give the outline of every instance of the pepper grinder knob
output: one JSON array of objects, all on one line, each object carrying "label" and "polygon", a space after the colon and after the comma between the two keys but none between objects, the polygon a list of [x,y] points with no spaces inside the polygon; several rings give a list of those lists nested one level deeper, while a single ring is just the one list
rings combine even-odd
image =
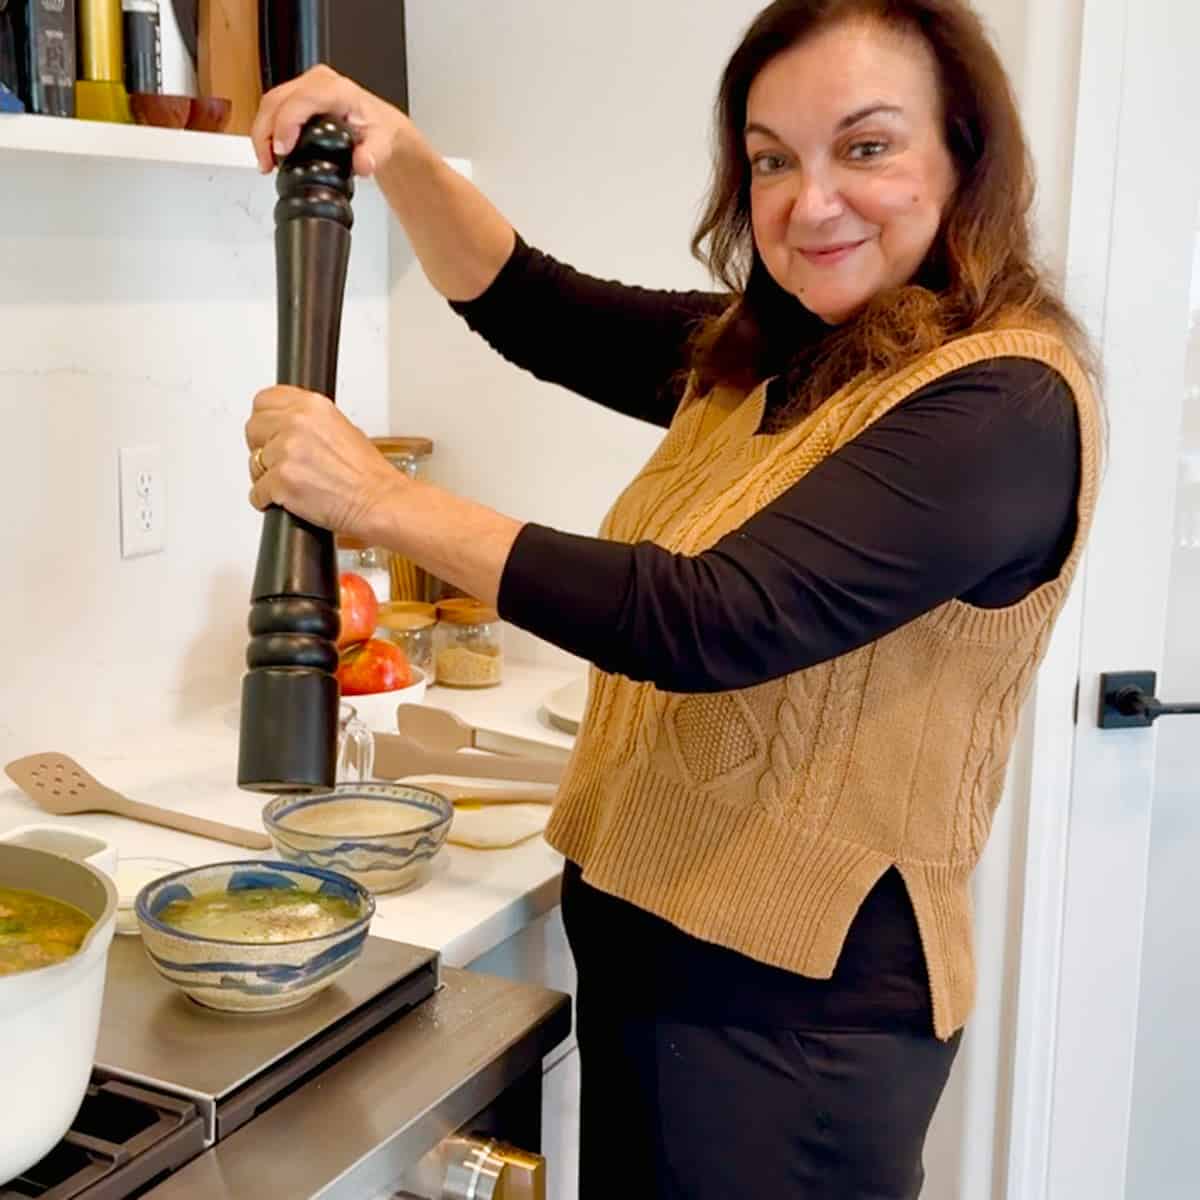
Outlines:
[{"label": "pepper grinder knob", "polygon": [[[338,688],[336,640],[340,624],[337,561],[333,534],[274,506],[265,513],[252,596],[240,723],[238,785],[246,790],[269,793],[300,792],[333,786],[336,777]],[[323,115],[310,120],[278,172],[275,235],[277,278],[277,381],[334,398],[343,303],[351,240],[354,136],[342,123]]]}]

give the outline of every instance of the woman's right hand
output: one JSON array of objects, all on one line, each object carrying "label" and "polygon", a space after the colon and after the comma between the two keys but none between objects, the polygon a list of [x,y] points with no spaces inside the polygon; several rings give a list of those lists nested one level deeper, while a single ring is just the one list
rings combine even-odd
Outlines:
[{"label": "woman's right hand", "polygon": [[264,96],[250,133],[260,169],[267,174],[294,148],[303,125],[316,114],[330,115],[347,123],[359,139],[352,162],[357,175],[370,176],[383,167],[406,141],[420,142],[420,135],[413,124],[403,112],[327,66],[319,64],[296,78],[273,89]]},{"label": "woman's right hand", "polygon": [[516,236],[511,225],[470,181],[446,164],[403,112],[327,66],[320,65],[265,94],[250,134],[261,170],[267,174],[294,149],[303,125],[315,115],[327,115],[346,122],[358,139],[352,164],[357,175],[377,176],[380,188],[402,226],[430,282],[446,299],[468,301],[482,295],[511,256]]}]

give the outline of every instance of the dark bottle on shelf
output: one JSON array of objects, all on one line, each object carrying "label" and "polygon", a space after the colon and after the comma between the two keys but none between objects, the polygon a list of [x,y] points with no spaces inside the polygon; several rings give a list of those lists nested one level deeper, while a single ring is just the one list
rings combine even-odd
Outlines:
[{"label": "dark bottle on shelf", "polygon": [[264,92],[294,78],[318,63],[325,63],[407,112],[409,104],[404,0],[258,0],[262,80]]},{"label": "dark bottle on shelf", "polygon": [[61,117],[75,116],[76,25],[74,0],[9,0],[9,8],[14,10],[20,96],[30,112]]},{"label": "dark bottle on shelf", "polygon": [[329,62],[330,40],[329,8],[326,0],[259,0],[260,57],[264,92],[296,77],[320,62]]},{"label": "dark bottle on shelf", "polygon": [[160,17],[160,0],[122,0],[125,79],[127,90],[131,93],[161,94],[163,90]]}]

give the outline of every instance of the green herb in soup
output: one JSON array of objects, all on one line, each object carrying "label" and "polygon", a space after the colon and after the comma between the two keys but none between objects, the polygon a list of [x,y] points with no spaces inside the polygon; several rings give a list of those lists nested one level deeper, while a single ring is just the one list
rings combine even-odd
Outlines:
[{"label": "green herb in soup", "polygon": [[29,891],[0,888],[0,976],[31,970],[58,962],[76,953],[92,925],[92,921],[81,911],[64,902]]},{"label": "green herb in soup", "polygon": [[171,902],[157,915],[160,921],[184,932],[203,937],[229,941],[250,943],[294,941],[327,935],[344,928],[358,919],[359,913],[355,905],[340,897],[289,890],[261,888],[231,892],[219,891],[199,894],[190,899]]}]

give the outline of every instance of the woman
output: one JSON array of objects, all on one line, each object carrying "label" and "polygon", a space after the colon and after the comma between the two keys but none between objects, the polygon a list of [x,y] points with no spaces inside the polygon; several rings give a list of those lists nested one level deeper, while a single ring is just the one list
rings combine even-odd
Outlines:
[{"label": "woman", "polygon": [[583,1071],[581,1195],[689,1197],[784,1196],[895,1200],[919,1195],[923,1141],[973,1001],[969,884],[998,800],[1020,709],[1080,558],[1096,497],[1101,427],[1078,328],[1030,260],[1028,158],[1010,87],[977,19],[961,0],[778,0],[758,17],[729,63],[720,89],[717,179],[694,245],[726,289],[718,294],[649,292],[585,277],[528,247],[479,192],[447,169],[404,117],[325,68],[266,96],[253,135],[265,171],[314,112],[342,114],[361,129],[355,169],[376,175],[434,286],[510,360],[603,404],[668,428],[660,448],[618,500],[597,540],[519,523],[431,486],[400,479],[326,400],[279,387],[260,394],[247,428],[256,506],[278,503],[318,523],[387,545],[498,607],[506,618],[595,663],[586,718],[546,836],[565,856],[563,913],[579,973],[577,1028]]}]

